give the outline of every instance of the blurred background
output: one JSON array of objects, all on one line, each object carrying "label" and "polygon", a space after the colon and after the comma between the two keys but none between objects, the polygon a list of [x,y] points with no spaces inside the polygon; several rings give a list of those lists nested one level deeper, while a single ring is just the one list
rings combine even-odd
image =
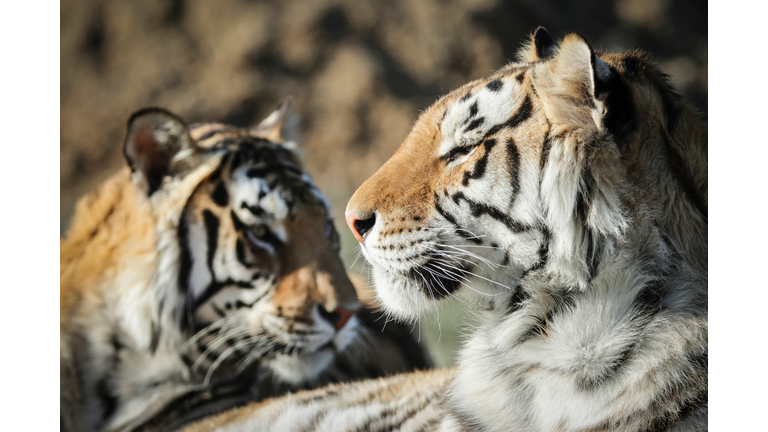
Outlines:
[{"label": "blurred background", "polygon": [[[343,224],[343,211],[352,192],[387,160],[406,135],[418,114],[438,97],[469,80],[485,76],[515,57],[515,52],[537,26],[544,25],[557,40],[572,31],[582,33],[598,50],[613,51],[641,48],[652,53],[682,95],[698,110],[707,114],[707,3],[696,0],[541,1],[537,0],[423,0],[375,1],[343,0],[271,1],[239,0],[196,1],[180,0],[135,0],[129,1],[61,0],[61,53],[60,230],[66,231],[76,200],[124,164],[121,149],[127,118],[140,107],[163,106],[191,121],[219,121],[245,127],[259,121],[287,96],[293,97],[293,107],[302,120],[304,159],[317,184],[330,200],[342,239],[343,259],[356,272],[365,272],[360,259],[352,266],[358,245]],[[449,303],[414,329],[428,343],[439,365],[452,365],[462,329],[468,322],[462,303]]]}]

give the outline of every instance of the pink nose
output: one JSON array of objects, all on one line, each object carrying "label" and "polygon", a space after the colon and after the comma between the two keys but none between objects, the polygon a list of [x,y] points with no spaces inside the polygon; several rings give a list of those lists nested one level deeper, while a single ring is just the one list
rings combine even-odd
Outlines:
[{"label": "pink nose", "polygon": [[334,326],[337,330],[342,328],[357,311],[358,310],[350,310],[338,307],[333,312],[339,315],[339,319]]},{"label": "pink nose", "polygon": [[364,243],[366,235],[371,231],[376,221],[375,214],[371,214],[371,216],[365,219],[359,218],[354,212],[350,212],[345,217],[347,224],[355,237],[360,243]]},{"label": "pink nose", "polygon": [[349,320],[357,311],[357,309],[350,309],[339,307],[335,308],[332,312],[328,312],[322,307],[320,307],[319,310],[320,315],[330,323],[336,330],[340,330]]}]

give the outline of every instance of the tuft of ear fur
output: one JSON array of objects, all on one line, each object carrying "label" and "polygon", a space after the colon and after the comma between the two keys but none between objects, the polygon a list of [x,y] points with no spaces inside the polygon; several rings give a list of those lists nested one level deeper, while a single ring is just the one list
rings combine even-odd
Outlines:
[{"label": "tuft of ear fur", "polygon": [[255,136],[266,139],[273,142],[282,143],[290,147],[295,147],[301,138],[297,116],[291,111],[290,106],[291,99],[287,98],[269,115],[257,125],[250,128],[250,133]]},{"label": "tuft of ear fur", "polygon": [[123,150],[128,163],[133,172],[140,174],[146,184],[147,194],[152,195],[161,185],[164,177],[178,174],[193,163],[199,153],[194,141],[190,136],[186,123],[178,116],[162,108],[145,108],[134,113],[128,121],[127,132]]},{"label": "tuft of ear fur", "polygon": [[585,38],[575,33],[570,33],[564,38],[557,51],[548,61],[535,66],[533,73],[534,85],[542,97],[544,108],[549,118],[568,123],[572,126],[588,129],[601,128],[602,124],[601,120],[605,113],[604,102],[607,96],[612,72],[607,64],[597,56]]},{"label": "tuft of ear fur", "polygon": [[579,142],[580,134],[567,134],[552,143],[546,168],[542,174],[541,195],[544,205],[546,221],[552,232],[552,240],[549,251],[550,261],[559,263],[552,268],[564,269],[572,284],[584,288],[597,271],[603,258],[613,253],[614,244],[622,239],[628,224],[622,199],[626,187],[624,166],[621,162],[621,155],[616,146],[595,140],[591,142]]},{"label": "tuft of ear fur", "polygon": [[543,27],[539,26],[534,31],[530,37],[530,39],[518,53],[518,59],[523,62],[532,63],[540,60],[544,60],[554,55],[557,51],[557,47],[547,30]]}]

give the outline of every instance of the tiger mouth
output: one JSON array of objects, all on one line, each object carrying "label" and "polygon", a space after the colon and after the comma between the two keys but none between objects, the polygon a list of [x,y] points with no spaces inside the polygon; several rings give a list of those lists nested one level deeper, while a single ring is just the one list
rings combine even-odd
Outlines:
[{"label": "tiger mouth", "polygon": [[263,358],[266,359],[274,358],[278,355],[294,355],[299,356],[306,355],[310,355],[328,348],[332,348],[333,339],[332,339],[321,345],[314,347],[310,347],[293,344],[287,344],[275,341],[271,344],[269,349],[264,353]]},{"label": "tiger mouth", "polygon": [[233,342],[225,347],[221,347],[217,350],[211,350],[209,346],[201,344],[195,345],[198,355],[186,354],[182,355],[182,360],[190,366],[195,365],[200,357],[204,357],[211,361],[216,361],[228,350],[239,344],[249,344],[251,348],[242,347],[236,350],[237,355],[232,355],[225,359],[224,364],[244,362],[243,369],[258,362],[274,360],[278,355],[299,356],[309,356],[327,349],[334,349],[334,337],[319,344],[308,344],[303,340],[292,341],[287,343],[279,340],[276,336],[272,335],[264,330],[248,338]]},{"label": "tiger mouth", "polygon": [[404,273],[399,273],[415,283],[423,293],[434,299],[440,299],[452,295],[466,282],[470,267],[467,263],[456,263],[446,264],[443,259],[434,256],[430,256],[425,263],[411,269]]}]

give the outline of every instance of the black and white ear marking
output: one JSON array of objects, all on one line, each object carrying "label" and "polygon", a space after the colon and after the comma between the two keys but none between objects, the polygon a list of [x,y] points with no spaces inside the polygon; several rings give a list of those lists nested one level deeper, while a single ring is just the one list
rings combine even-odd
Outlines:
[{"label": "black and white ear marking", "polygon": [[534,52],[537,59],[545,59],[553,55],[557,52],[557,48],[553,40],[547,30],[544,27],[540,26],[534,31],[533,38],[533,42]]},{"label": "black and white ear marking", "polygon": [[295,117],[290,109],[290,98],[288,98],[280,104],[277,109],[258,124],[250,129],[250,133],[255,136],[263,138],[273,142],[293,142],[298,140],[298,132]]},{"label": "black and white ear marking", "polygon": [[145,108],[133,114],[128,122],[128,130],[124,145],[124,154],[132,170],[143,175],[147,185],[147,194],[151,195],[159,188],[165,176],[177,174],[183,165],[183,161],[192,158],[197,152],[197,148],[189,133],[186,123],[176,115],[162,108]]}]

